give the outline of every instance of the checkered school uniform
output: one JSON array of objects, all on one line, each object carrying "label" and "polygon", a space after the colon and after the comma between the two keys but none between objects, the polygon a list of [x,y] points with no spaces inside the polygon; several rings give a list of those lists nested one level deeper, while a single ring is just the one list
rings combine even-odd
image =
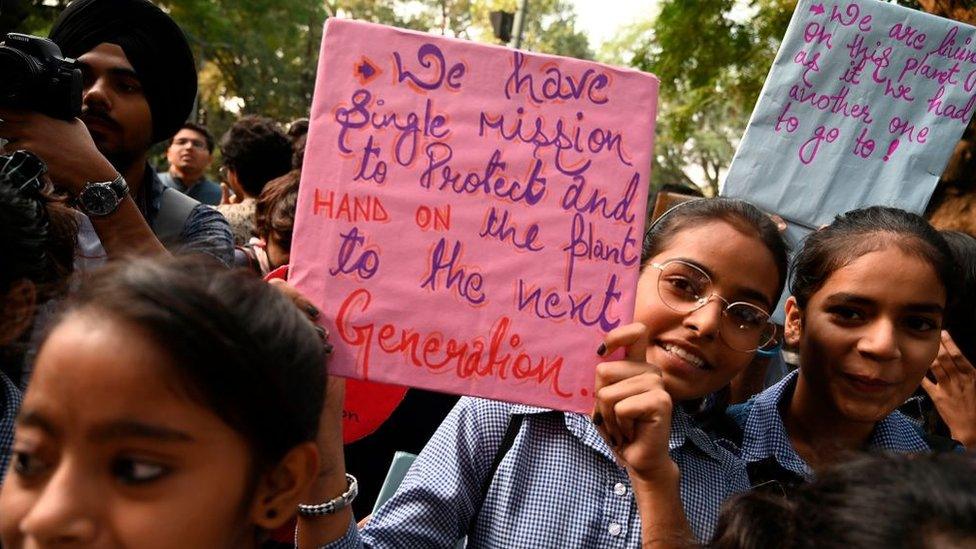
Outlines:
[{"label": "checkered school uniform", "polygon": [[[415,461],[396,494],[376,514],[361,533],[351,523],[346,535],[328,548],[374,547],[449,548],[469,534],[469,546],[509,548],[640,547],[641,528],[638,510],[626,471],[616,464],[611,450],[587,416],[480,399],[462,398]],[[681,470],[680,490],[687,518],[696,536],[705,541],[712,536],[722,502],[733,493],[748,489],[748,479],[742,464],[693,425],[690,417],[676,406],[669,443],[670,454]],[[524,416],[519,432],[498,467],[483,502],[480,494],[512,415]]]},{"label": "checkered school uniform", "polygon": [[[736,418],[743,430],[741,448],[726,442],[721,443],[740,456],[747,465],[767,460],[771,458],[782,468],[808,481],[813,478],[813,471],[793,448],[779,412],[779,404],[792,397],[799,373],[795,370],[778,383],[759,394],[745,404],[729,407],[728,414]],[[868,446],[869,451],[883,451],[899,453],[916,453],[929,452],[930,448],[921,435],[917,427],[901,412],[895,411],[876,424]]]},{"label": "checkered school uniform", "polygon": [[1,485],[9,463],[14,437],[14,431],[15,421],[21,405],[21,394],[16,385],[0,371],[0,483]]}]

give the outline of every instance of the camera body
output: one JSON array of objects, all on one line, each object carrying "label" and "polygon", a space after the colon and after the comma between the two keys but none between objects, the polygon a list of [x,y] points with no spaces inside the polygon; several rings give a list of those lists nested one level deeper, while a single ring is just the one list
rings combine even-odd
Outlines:
[{"label": "camera body", "polygon": [[79,116],[81,112],[83,85],[81,71],[75,60],[63,57],[60,48],[53,42],[44,38],[10,32],[0,46],[0,99],[0,106],[23,109],[42,113],[52,117],[68,120]]}]

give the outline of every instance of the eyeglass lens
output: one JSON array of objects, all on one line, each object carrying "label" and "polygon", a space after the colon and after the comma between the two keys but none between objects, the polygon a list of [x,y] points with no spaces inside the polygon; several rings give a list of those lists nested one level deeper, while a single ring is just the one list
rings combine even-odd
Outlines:
[{"label": "eyeglass lens", "polygon": [[[690,313],[704,306],[713,294],[712,281],[705,272],[685,262],[672,261],[662,265],[658,285],[659,294],[665,305],[678,312]],[[740,302],[729,304],[725,302],[720,333],[724,341],[734,349],[742,351],[753,351],[769,343],[775,333],[775,328],[769,321],[769,315],[756,306]]]}]

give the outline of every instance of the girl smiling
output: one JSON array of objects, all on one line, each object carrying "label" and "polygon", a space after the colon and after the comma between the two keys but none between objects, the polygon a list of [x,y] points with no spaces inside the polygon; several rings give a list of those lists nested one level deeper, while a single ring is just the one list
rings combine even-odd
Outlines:
[{"label": "girl smiling", "polygon": [[790,297],[786,305],[786,340],[799,348],[800,369],[746,404],[728,409],[735,425],[728,437],[739,444],[740,457],[748,464],[753,485],[773,480],[787,488],[812,478],[815,470],[843,459],[846,454],[867,449],[907,452],[928,452],[928,444],[907,418],[895,411],[918,386],[938,352],[944,315],[959,283],[951,254],[943,238],[921,217],[894,208],[875,207],[848,212],[808,238],[794,262]]}]

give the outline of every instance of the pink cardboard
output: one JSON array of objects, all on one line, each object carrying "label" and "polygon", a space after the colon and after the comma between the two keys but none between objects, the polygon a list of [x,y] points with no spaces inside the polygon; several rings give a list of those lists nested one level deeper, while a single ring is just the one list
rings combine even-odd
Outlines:
[{"label": "pink cardboard", "polygon": [[572,59],[533,54],[332,17],[327,23],[319,66],[297,214],[290,280],[319,306],[334,347],[330,371],[341,376],[574,411],[590,411],[597,349],[607,331],[632,320],[652,154],[658,83],[653,75]]}]

